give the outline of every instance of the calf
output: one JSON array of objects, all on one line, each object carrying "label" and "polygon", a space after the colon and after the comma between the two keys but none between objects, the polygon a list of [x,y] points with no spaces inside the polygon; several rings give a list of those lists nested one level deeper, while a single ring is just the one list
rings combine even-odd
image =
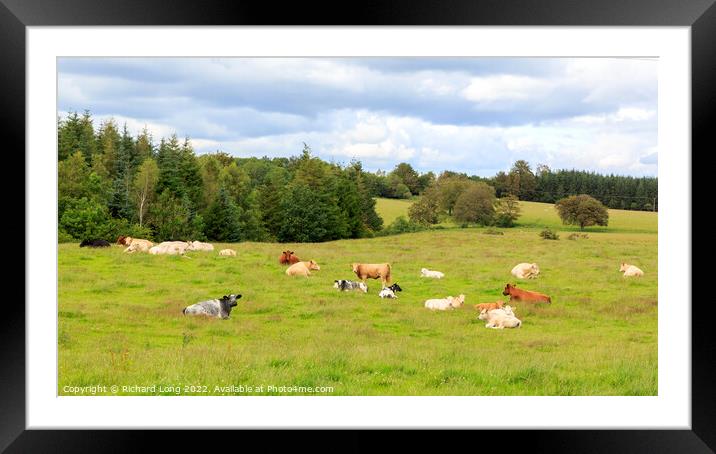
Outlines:
[{"label": "calf", "polygon": [[96,240],[85,240],[80,243],[79,247],[90,247],[94,248],[103,247],[110,247],[110,243],[104,240],[98,239],[94,239]]},{"label": "calf", "polygon": [[182,312],[185,315],[204,315],[224,319],[228,319],[231,311],[233,307],[237,306],[236,300],[243,296],[240,294],[229,294],[231,295],[226,295],[219,299],[204,301],[191,305],[183,309]]},{"label": "calf", "polygon": [[389,283],[391,279],[391,268],[389,263],[375,264],[368,264],[352,263],[351,268],[358,278],[365,282],[366,278],[377,279],[381,278],[382,286],[386,288],[386,283]]},{"label": "calf", "polygon": [[486,303],[476,304],[474,307],[479,311],[488,310],[499,309],[503,308],[505,302],[501,301],[495,301],[497,302],[490,303]]},{"label": "calf", "polygon": [[440,279],[444,277],[444,273],[437,271],[428,270],[427,268],[422,268],[421,271],[421,277],[425,277],[434,278]]},{"label": "calf", "polygon": [[645,274],[642,270],[635,266],[623,262],[620,268],[620,272],[624,273],[623,277],[641,277]]},{"label": "calf", "polygon": [[507,296],[508,294],[510,297],[510,302],[516,301],[533,302],[540,302],[551,303],[551,298],[544,294],[536,292],[519,289],[514,285],[508,283],[503,291],[503,295]]},{"label": "calf", "polygon": [[459,307],[463,305],[466,296],[462,294],[457,297],[448,296],[447,298],[441,299],[430,299],[425,301],[425,307],[432,310],[446,310],[455,308]]},{"label": "calf", "polygon": [[362,282],[358,282],[347,280],[334,280],[334,288],[338,289],[342,291],[351,290],[360,290],[367,294],[368,289],[366,284]]},{"label": "calf", "polygon": [[379,294],[380,297],[383,298],[397,299],[396,291],[397,292],[403,291],[402,290],[402,288],[396,283],[394,283],[394,284],[388,287],[383,288]]},{"label": "calf", "polygon": [[481,320],[489,322],[484,327],[495,329],[514,328],[519,328],[521,325],[521,320],[517,319],[511,307],[509,305],[504,307],[504,309],[493,309],[491,310],[483,309],[478,317]]},{"label": "calf", "polygon": [[320,270],[320,266],[313,260],[308,261],[298,262],[286,269],[286,274],[290,276],[302,276],[306,277],[311,275],[310,270]]}]

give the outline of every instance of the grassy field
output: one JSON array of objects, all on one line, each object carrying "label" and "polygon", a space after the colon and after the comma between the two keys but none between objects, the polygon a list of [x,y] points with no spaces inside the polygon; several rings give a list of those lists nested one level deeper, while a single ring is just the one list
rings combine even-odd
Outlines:
[{"label": "grassy field", "polygon": [[[219,257],[217,253],[195,252],[188,258],[122,253],[122,247],[89,251],[74,244],[59,244],[59,306],[58,310],[59,394],[67,396],[66,386],[119,385],[119,394],[175,394],[173,386],[199,386],[181,390],[181,394],[238,394],[238,386],[264,386],[263,394],[312,394],[267,388],[285,386],[329,387],[329,395],[657,395],[657,214],[612,211],[609,228],[589,229],[589,239],[544,241],[537,234],[546,224],[565,233],[550,205],[525,203],[519,228],[505,229],[503,235],[489,235],[479,228],[439,230],[371,239],[347,240],[318,244],[269,244],[265,243],[215,244],[217,250],[227,246],[237,250],[238,257]],[[552,306],[516,305],[515,312],[524,323],[521,329],[493,330],[485,328],[472,305],[498,300],[516,262],[537,261],[543,274],[520,286],[552,295]],[[352,279],[349,262],[392,262],[394,278],[404,290],[395,301],[378,299],[379,283],[369,281],[369,293],[341,293],[331,287],[334,279]],[[184,306],[230,293],[244,294],[228,320],[182,316]],[[287,277],[276,259],[287,246],[303,259],[315,259],[322,267],[307,279]],[[467,305],[452,312],[432,312],[423,308],[424,299],[465,293]],[[642,279],[624,279],[617,269],[622,260],[638,264],[646,273]],[[442,270],[447,276],[441,280],[420,279],[420,267]],[[121,391],[121,385],[156,386],[147,390]],[[379,211],[389,205],[387,218],[401,211],[380,200]]]}]

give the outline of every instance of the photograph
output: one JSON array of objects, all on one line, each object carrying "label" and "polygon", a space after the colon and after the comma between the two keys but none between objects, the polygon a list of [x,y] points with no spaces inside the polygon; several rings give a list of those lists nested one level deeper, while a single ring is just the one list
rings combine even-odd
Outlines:
[{"label": "photograph", "polygon": [[659,58],[652,56],[579,57],[355,56],[338,57],[68,56],[56,58],[57,396],[659,396],[659,193]]}]

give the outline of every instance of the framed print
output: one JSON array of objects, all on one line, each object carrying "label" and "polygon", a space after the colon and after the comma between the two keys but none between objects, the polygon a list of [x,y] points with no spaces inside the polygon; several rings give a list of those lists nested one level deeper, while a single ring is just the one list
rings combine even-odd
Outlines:
[{"label": "framed print", "polygon": [[[444,9],[426,2],[358,8],[352,14],[317,20],[311,7],[275,11],[249,3],[204,5],[180,2],[170,11],[150,2],[139,10],[79,1],[65,5],[3,2],[3,59],[16,71],[4,71],[8,133],[26,152],[25,304],[7,307],[2,397],[3,444],[10,452],[46,449],[56,443],[93,450],[130,445],[132,435],[109,429],[446,429],[517,430],[515,442],[527,448],[537,440],[561,450],[682,450],[710,452],[714,447],[712,340],[692,296],[692,150],[711,143],[706,117],[713,108],[715,8],[711,2],[631,7],[553,1],[528,10],[511,1],[494,10],[484,3],[457,2]],[[366,446],[362,435],[349,435],[354,450]]]}]

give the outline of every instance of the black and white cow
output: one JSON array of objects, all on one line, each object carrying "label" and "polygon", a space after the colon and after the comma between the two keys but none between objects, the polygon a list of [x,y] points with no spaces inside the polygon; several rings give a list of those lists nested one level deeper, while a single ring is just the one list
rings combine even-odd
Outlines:
[{"label": "black and white cow", "polygon": [[395,283],[388,287],[384,287],[378,295],[382,298],[390,298],[397,299],[396,291],[397,292],[403,291],[402,290],[402,288],[396,283]]},{"label": "black and white cow", "polygon": [[237,306],[236,300],[242,297],[242,294],[232,294],[230,295],[226,295],[219,299],[204,301],[189,306],[182,310],[184,315],[205,315],[224,319],[228,319],[231,311],[233,307]]},{"label": "black and white cow", "polygon": [[367,294],[368,289],[366,284],[362,282],[359,282],[347,280],[334,280],[334,287],[342,291],[351,290],[360,290]]},{"label": "black and white cow", "polygon": [[110,243],[104,240],[98,239],[94,240],[85,240],[81,242],[79,246],[82,247],[110,247]]}]

